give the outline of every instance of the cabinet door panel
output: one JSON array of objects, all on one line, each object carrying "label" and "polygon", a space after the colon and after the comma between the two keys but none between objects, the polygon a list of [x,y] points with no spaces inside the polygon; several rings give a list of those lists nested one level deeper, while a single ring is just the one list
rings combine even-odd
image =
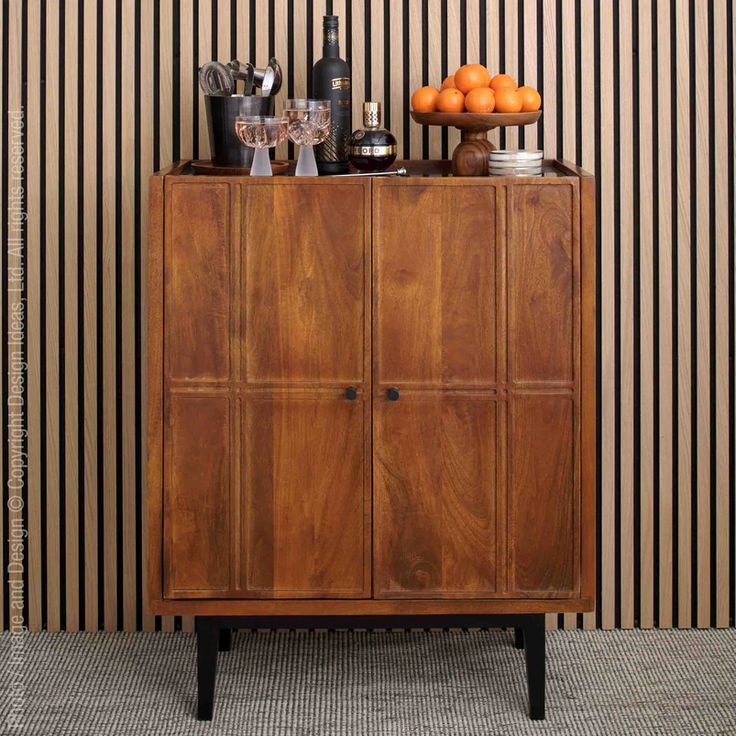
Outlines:
[{"label": "cabinet door panel", "polygon": [[366,551],[370,534],[369,511],[369,492],[364,471],[364,403],[361,396],[351,402],[342,397],[300,398],[292,396],[287,399],[273,398],[250,398],[245,404],[242,508],[244,557],[241,587],[246,595],[266,597],[363,597],[369,595]]},{"label": "cabinet door panel", "polygon": [[229,342],[230,288],[229,186],[225,184],[177,184],[170,189],[170,236],[167,242],[166,262],[166,370],[169,378],[200,381],[228,379],[230,374]]},{"label": "cabinet door panel", "polygon": [[166,595],[172,597],[194,597],[225,592],[230,588],[230,431],[229,400],[227,396],[195,396],[189,395],[172,395],[169,400],[168,420],[165,432],[166,459],[164,520]]},{"label": "cabinet door panel", "polygon": [[489,385],[496,381],[495,186],[383,186],[375,183],[374,232],[376,381],[420,385]]},{"label": "cabinet door panel", "polygon": [[375,592],[378,597],[471,597],[496,591],[496,401],[424,393],[401,397],[397,403],[377,398],[374,438],[375,568]]},{"label": "cabinet door panel", "polygon": [[330,186],[252,185],[244,188],[243,203],[244,264],[243,335],[244,374],[249,383],[307,383],[362,382],[364,359],[365,231],[364,186],[336,183]]},{"label": "cabinet door panel", "polygon": [[511,383],[557,382],[568,383],[574,381],[574,333],[573,329],[576,267],[573,244],[575,215],[574,210],[573,186],[525,185],[509,187],[510,203],[508,261],[509,319],[509,370]]},{"label": "cabinet door panel", "polygon": [[516,396],[510,403],[509,478],[509,547],[510,583],[512,591],[528,595],[567,596],[576,592],[578,584],[579,506],[576,482],[573,400],[568,396]]}]

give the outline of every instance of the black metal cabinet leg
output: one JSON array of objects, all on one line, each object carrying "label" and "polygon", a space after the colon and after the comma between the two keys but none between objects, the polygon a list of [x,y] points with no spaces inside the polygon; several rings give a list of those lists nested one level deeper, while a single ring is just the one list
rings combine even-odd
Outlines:
[{"label": "black metal cabinet leg", "polygon": [[212,720],[213,708],[219,633],[219,625],[205,617],[197,617],[196,622],[198,657],[198,699],[197,716],[199,720]]},{"label": "black metal cabinet leg", "polygon": [[523,628],[518,627],[514,629],[514,645],[516,649],[524,649],[524,635]]},{"label": "black metal cabinet leg", "polygon": [[524,626],[523,634],[524,638],[529,697],[530,711],[530,719],[535,720],[541,720],[545,718],[545,620],[543,615],[530,616],[528,621]]},{"label": "black metal cabinet leg", "polygon": [[229,652],[231,649],[232,629],[228,628],[221,628],[219,631],[218,652]]}]

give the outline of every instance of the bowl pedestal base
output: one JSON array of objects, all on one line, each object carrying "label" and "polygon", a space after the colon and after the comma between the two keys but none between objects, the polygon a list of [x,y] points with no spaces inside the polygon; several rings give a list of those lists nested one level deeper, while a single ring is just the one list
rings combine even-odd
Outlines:
[{"label": "bowl pedestal base", "polygon": [[461,130],[461,141],[456,147],[452,156],[452,173],[456,176],[487,176],[489,167],[488,153],[496,148],[487,137],[487,130]]}]

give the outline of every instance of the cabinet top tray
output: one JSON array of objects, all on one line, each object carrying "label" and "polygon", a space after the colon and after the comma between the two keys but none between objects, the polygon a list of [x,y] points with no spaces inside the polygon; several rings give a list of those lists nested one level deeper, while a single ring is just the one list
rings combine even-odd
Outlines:
[{"label": "cabinet top tray", "polygon": [[[287,170],[281,175],[277,175],[271,178],[246,176],[233,174],[216,176],[197,174],[191,160],[181,160],[153,175],[158,176],[195,178],[203,182],[229,181],[244,184],[277,184],[284,183],[306,185],[328,185],[334,183],[358,183],[375,180],[396,185],[418,178],[444,178],[453,179],[450,160],[397,160],[391,168],[404,167],[409,171],[407,177],[342,177],[338,176],[306,177],[293,177],[295,162],[289,161]],[[570,162],[557,159],[546,159],[543,163],[543,176],[513,180],[519,182],[536,182],[563,177],[583,177],[592,175]],[[486,182],[490,184],[507,181],[507,177],[474,177],[475,184]]]}]

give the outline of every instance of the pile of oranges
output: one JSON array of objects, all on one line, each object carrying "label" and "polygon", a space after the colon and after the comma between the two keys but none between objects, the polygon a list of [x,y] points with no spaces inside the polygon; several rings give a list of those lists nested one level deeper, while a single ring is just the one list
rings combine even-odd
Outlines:
[{"label": "pile of oranges", "polygon": [[412,109],[417,112],[432,112],[513,113],[538,111],[541,106],[541,97],[536,89],[528,86],[517,87],[516,83],[508,74],[498,74],[492,77],[486,67],[480,64],[466,64],[444,80],[439,90],[431,86],[426,86],[416,90],[412,95],[411,102]]}]

